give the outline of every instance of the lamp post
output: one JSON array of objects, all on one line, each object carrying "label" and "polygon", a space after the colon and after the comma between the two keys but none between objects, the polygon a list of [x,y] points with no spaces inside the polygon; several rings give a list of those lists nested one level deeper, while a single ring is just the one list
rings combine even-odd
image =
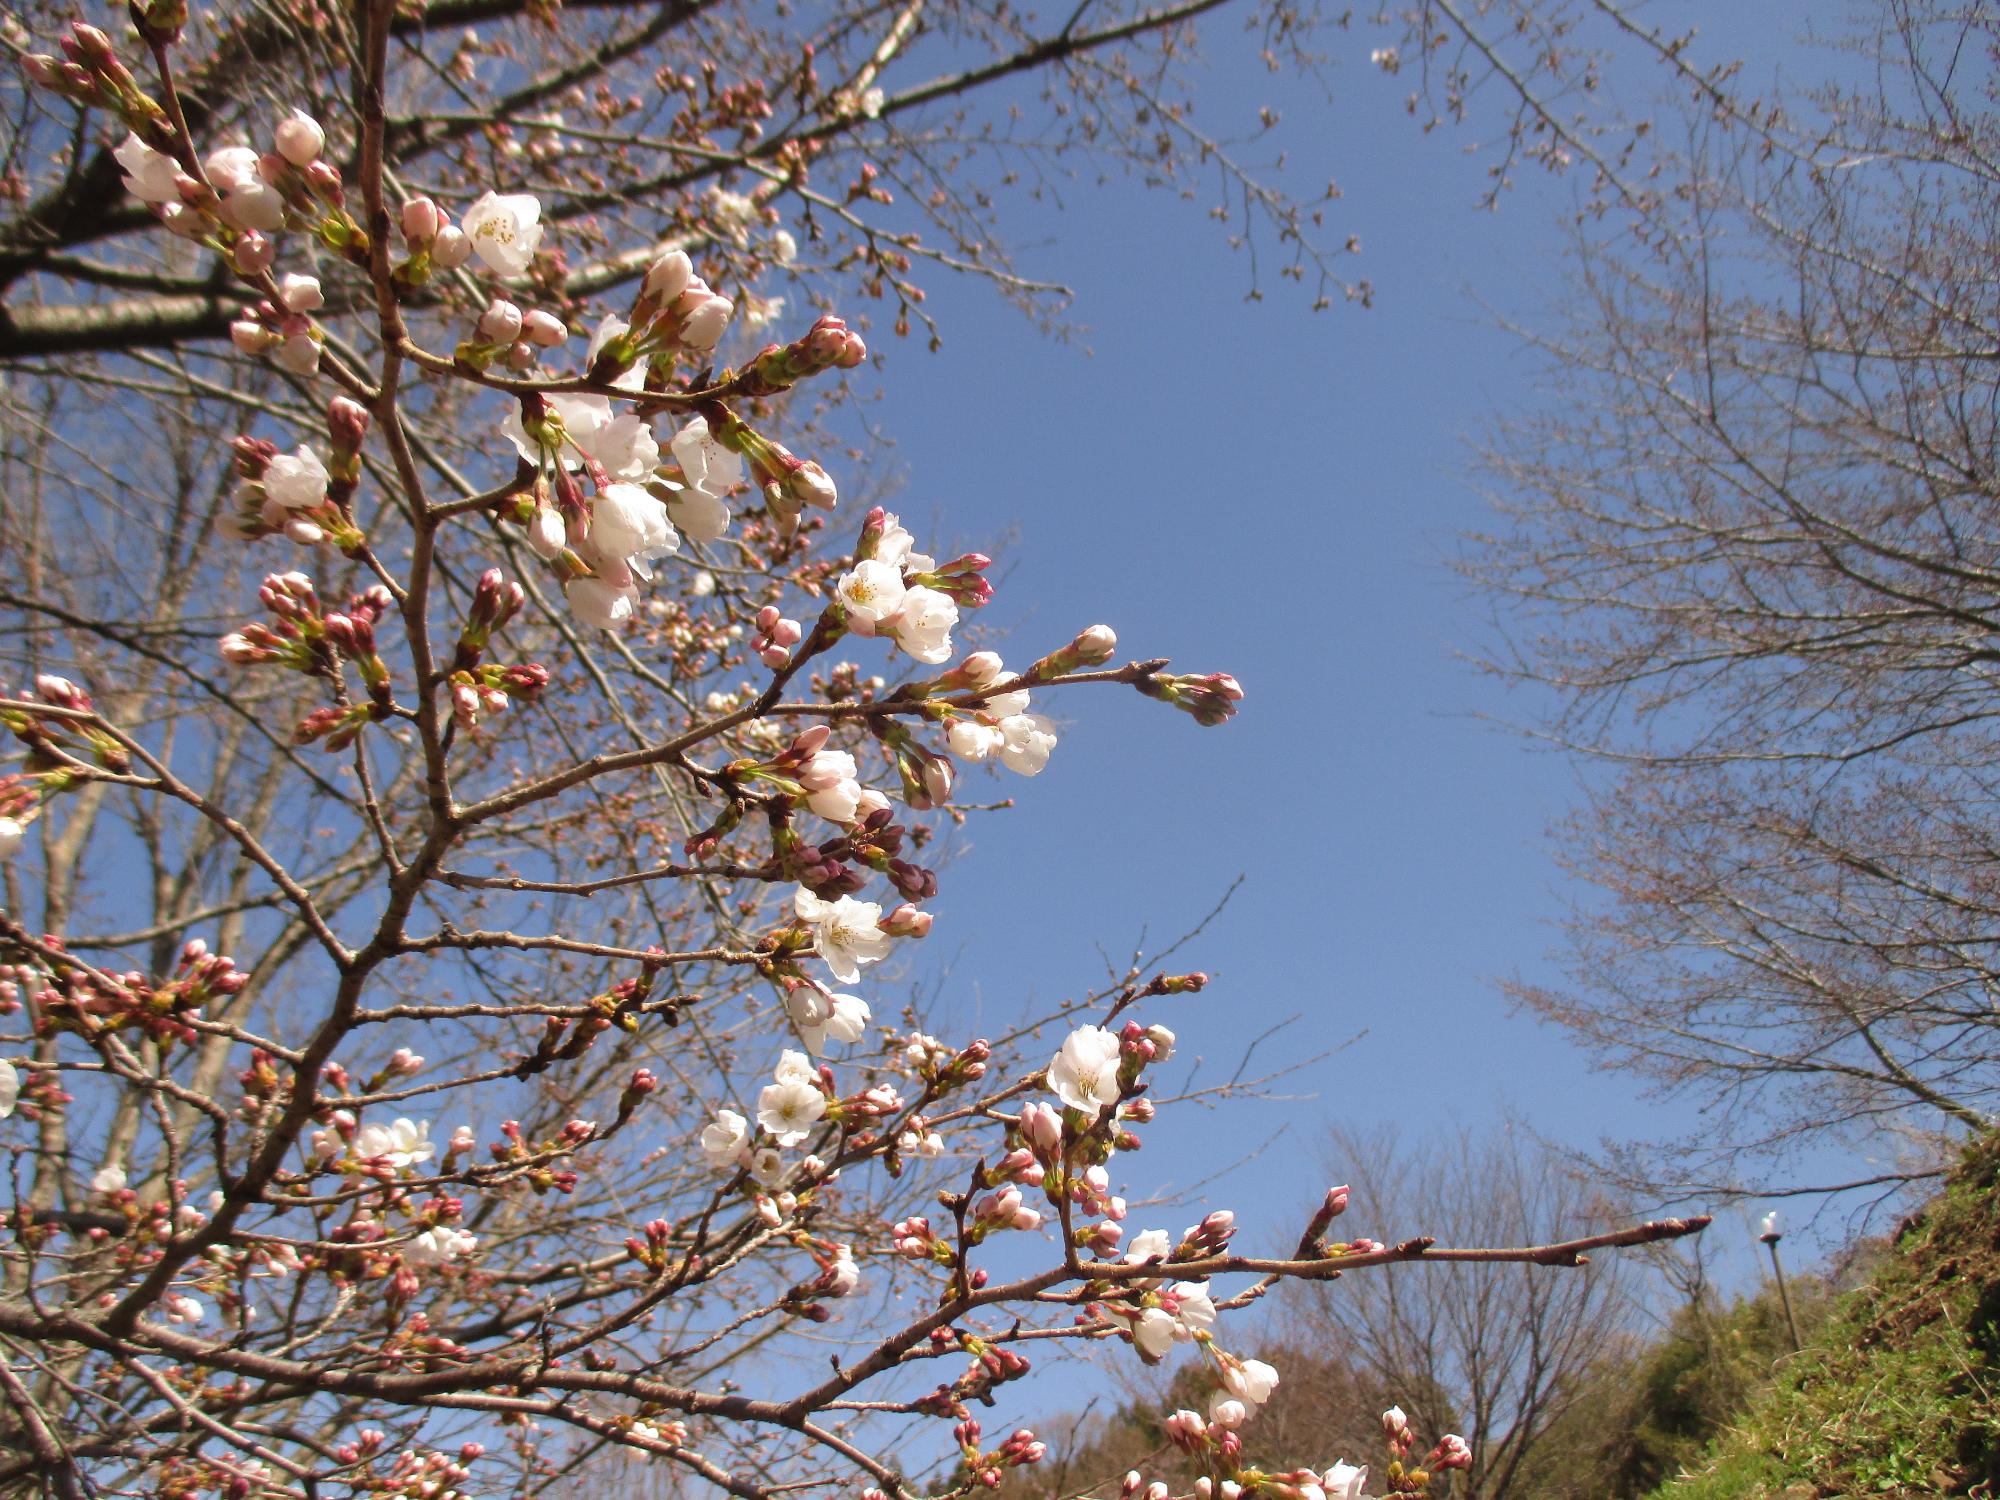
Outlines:
[{"label": "lamp post", "polygon": [[1799,1352],[1802,1346],[1777,1246],[1782,1236],[1777,1213],[1773,1211],[1764,1215],[1759,1240],[1768,1247],[1794,1351]]}]

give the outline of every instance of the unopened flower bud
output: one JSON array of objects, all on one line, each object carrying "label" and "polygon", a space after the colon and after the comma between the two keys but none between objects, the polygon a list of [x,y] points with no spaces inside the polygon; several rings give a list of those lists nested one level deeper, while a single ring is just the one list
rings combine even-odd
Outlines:
[{"label": "unopened flower bud", "polygon": [[692,263],[685,251],[675,248],[666,252],[649,268],[642,285],[642,295],[660,304],[673,302],[686,290],[693,275]]},{"label": "unopened flower bud", "polygon": [[280,342],[278,335],[260,323],[247,318],[234,321],[230,327],[231,340],[241,352],[252,356],[264,354]]},{"label": "unopened flower bud", "polygon": [[426,247],[437,236],[444,223],[443,215],[434,201],[427,197],[418,196],[406,203],[401,210],[401,225],[404,235],[413,247]]},{"label": "unopened flower bud", "polygon": [[239,273],[248,276],[258,275],[269,269],[275,258],[275,246],[268,236],[256,230],[251,230],[240,235],[230,252],[231,263]]},{"label": "unopened flower bud", "polygon": [[1097,624],[1080,631],[1072,642],[1070,650],[1081,665],[1099,665],[1109,660],[1117,649],[1117,636],[1109,625]]},{"label": "unopened flower bud", "polygon": [[477,332],[482,342],[494,345],[510,344],[520,336],[523,325],[523,315],[518,306],[504,299],[496,298],[491,301],[478,320]]},{"label": "unopened flower bud", "polygon": [[443,270],[452,270],[463,266],[472,254],[472,243],[461,228],[447,224],[439,229],[431,245],[431,258],[434,265]]},{"label": "unopened flower bud", "polygon": [[315,119],[301,111],[295,110],[275,128],[275,143],[279,153],[286,161],[299,168],[308,167],[317,159],[326,142],[324,130]]},{"label": "unopened flower bud", "polygon": [[566,341],[569,336],[569,329],[562,321],[546,311],[537,309],[527,313],[522,317],[521,332],[530,343],[545,348],[554,348]]},{"label": "unopened flower bud", "polygon": [[299,314],[309,313],[321,307],[325,301],[318,278],[299,274],[288,274],[280,281],[279,300],[288,311]]},{"label": "unopened flower bud", "polygon": [[336,449],[350,453],[358,450],[362,444],[371,419],[368,409],[348,397],[340,396],[330,400],[328,414],[329,434]]}]

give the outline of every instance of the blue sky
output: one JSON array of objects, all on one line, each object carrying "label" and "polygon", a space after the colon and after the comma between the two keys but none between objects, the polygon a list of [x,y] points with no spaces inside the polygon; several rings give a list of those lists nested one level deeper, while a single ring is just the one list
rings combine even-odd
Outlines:
[{"label": "blue sky", "polygon": [[[1530,397],[1535,363],[1500,319],[1539,320],[1563,295],[1560,221],[1578,186],[1528,168],[1496,213],[1477,209],[1490,154],[1466,151],[1480,131],[1422,135],[1400,107],[1410,82],[1368,68],[1369,34],[1357,29],[1340,59],[1330,106],[1309,86],[1270,77],[1222,32],[1197,95],[1204,124],[1227,134],[1269,101],[1282,107],[1295,187],[1340,179],[1328,233],[1360,235],[1377,306],[1309,313],[1297,288],[1273,282],[1263,302],[1245,302],[1250,269],[1197,206],[1125,181],[1078,181],[1063,207],[1016,201],[1009,222],[1025,269],[1073,286],[1075,339],[1049,340],[980,285],[929,280],[944,350],[874,338],[889,354],[870,419],[895,441],[902,516],[946,551],[1010,538],[999,598],[979,622],[1006,630],[1002,652],[1023,661],[1100,618],[1119,629],[1123,655],[1170,655],[1181,670],[1232,670],[1250,694],[1236,723],[1212,731],[1124,689],[1077,690],[1045,706],[1068,724],[1049,771],[1033,782],[1003,779],[1019,808],[974,822],[969,855],[948,873],[925,963],[950,966],[943,991],[952,1012],[998,1024],[1093,985],[1148,932],[1156,944],[1198,921],[1242,874],[1243,888],[1182,964],[1218,976],[1207,995],[1160,1011],[1214,1078],[1233,1070],[1246,1042],[1288,1021],[1258,1056],[1275,1064],[1346,1048],[1276,1087],[1287,1099],[1231,1106],[1156,1128],[1130,1176],[1135,1189],[1197,1182],[1278,1136],[1250,1173],[1272,1241],[1320,1186],[1307,1164],[1328,1121],[1431,1115],[1502,1128],[1508,1113],[1566,1143],[1675,1133],[1686,1111],[1639,1098],[1630,1077],[1596,1073],[1563,1036],[1507,1011],[1496,976],[1558,977],[1547,959],[1568,889],[1543,829],[1577,797],[1576,770],[1484,718],[1531,716],[1465,658],[1492,639],[1485,611],[1446,566],[1460,534],[1486,521],[1467,439]],[[1705,24],[1697,59],[1742,54],[1766,78],[1790,58],[1805,6],[1666,6],[1649,11],[1656,25]],[[1720,1270],[1733,1279],[1758,1273],[1747,1216],[1717,1225]],[[1419,1233],[1420,1210],[1406,1203],[1385,1215],[1357,1206],[1354,1232]],[[1221,1186],[1207,1200],[1242,1207],[1252,1192]]]}]

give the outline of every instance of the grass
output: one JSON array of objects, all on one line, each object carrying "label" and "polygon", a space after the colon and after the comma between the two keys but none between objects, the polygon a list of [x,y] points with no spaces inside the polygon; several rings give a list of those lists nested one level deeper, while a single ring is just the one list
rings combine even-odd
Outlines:
[{"label": "grass", "polygon": [[1972,1145],[1942,1194],[1901,1231],[1893,1252],[1869,1283],[1848,1294],[1803,1351],[1784,1365],[1734,1426],[1713,1444],[1701,1468],[1655,1491],[1655,1500],[1810,1500],[1834,1497],[2000,1496],[2000,1133]]}]

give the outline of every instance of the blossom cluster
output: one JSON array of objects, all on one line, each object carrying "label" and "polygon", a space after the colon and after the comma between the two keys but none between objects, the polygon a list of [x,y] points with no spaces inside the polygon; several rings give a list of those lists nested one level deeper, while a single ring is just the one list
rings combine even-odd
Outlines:
[{"label": "blossom cluster", "polygon": [[[0,1119],[59,1122],[77,1089],[123,1089],[100,1161],[52,1150],[73,1181],[13,1223],[35,1291],[115,1330],[81,1358],[164,1439],[146,1481],[188,1497],[337,1482],[379,1494],[458,1495],[484,1449],[394,1448],[380,1410],[467,1407],[530,1436],[535,1413],[714,1480],[717,1419],[744,1418],[817,1443],[810,1416],[874,1377],[963,1356],[963,1369],[883,1409],[949,1421],[966,1470],[987,1486],[1047,1454],[1027,1427],[990,1444],[970,1412],[1031,1364],[982,1313],[1010,1246],[1060,1238],[1061,1272],[1009,1302],[1073,1283],[1056,1335],[1127,1344],[1146,1362],[1195,1349],[1219,1382],[1206,1422],[1233,1434],[1278,1383],[1272,1367],[1226,1346],[1217,1276],[1235,1228],[1221,1209],[1181,1233],[1127,1232],[1120,1168],[1155,1115],[1150,1072],[1174,1056],[1173,1031],[1118,1019],[1123,1004],[1200,990],[1204,975],[1163,976],[1067,1036],[1043,1068],[1008,1078],[1012,1044],[933,1037],[864,982],[934,927],[941,833],[971,767],[1042,774],[1059,739],[1050,699],[1078,683],[1120,682],[1218,723],[1242,695],[1232,678],[1166,676],[1163,661],[1114,666],[1116,632],[1094,624],[1012,671],[967,623],[995,594],[986,553],[940,558],[880,506],[836,529],[842,484],[776,437],[786,394],[868,368],[866,337],[831,311],[758,348],[743,338],[784,315],[728,253],[757,239],[779,265],[798,251],[770,197],[717,190],[665,240],[630,252],[629,301],[592,309],[564,258],[589,232],[554,201],[458,169],[420,194],[379,169],[384,116],[366,88],[351,115],[286,110],[261,142],[197,143],[165,60],[185,18],[171,0],[145,0],[133,22],[160,65],[156,98],[94,27],[25,65],[37,83],[123,123],[114,156],[127,193],[241,291],[222,355],[261,362],[253,427],[218,445],[220,556],[258,580],[256,616],[206,638],[253,689],[229,700],[278,778],[302,772],[311,788],[255,818],[220,736],[211,790],[183,775],[190,753],[50,674],[0,707],[22,763],[0,781],[0,859],[20,859],[52,798],[90,786],[185,813],[209,842],[197,858],[241,875],[232,895],[134,940],[0,930],[0,1014],[26,1014],[36,1050],[0,1059]],[[870,1314],[921,1283],[939,1314],[793,1412],[633,1374],[624,1342],[730,1311],[733,1329]],[[595,669],[615,658],[662,700],[616,751],[586,741],[621,688]],[[250,1383],[325,1414],[325,1432],[295,1443],[237,1409]],[[674,889],[691,896],[652,904],[649,926],[568,923],[599,892]],[[964,1172],[933,1214],[879,1211],[867,1188]],[[192,920],[296,943],[242,964],[182,930]],[[766,105],[713,78],[708,109],[740,125]],[[479,925],[517,894],[546,931]],[[703,1382],[701,1332],[660,1358]],[[740,999],[751,1029],[717,1044],[716,1012]],[[868,115],[881,92],[863,85],[841,117]],[[565,848],[577,826],[621,835]],[[149,961],[91,962],[130,944]],[[662,1079],[685,1114],[667,1126]],[[713,917],[713,941],[678,942]]]}]

